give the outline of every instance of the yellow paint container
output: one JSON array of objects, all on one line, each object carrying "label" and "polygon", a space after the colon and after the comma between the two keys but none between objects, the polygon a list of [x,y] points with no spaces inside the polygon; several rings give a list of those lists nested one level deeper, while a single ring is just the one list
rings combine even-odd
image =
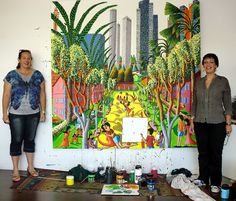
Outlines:
[{"label": "yellow paint container", "polygon": [[66,185],[70,186],[74,185],[74,176],[70,175],[69,175],[67,176],[66,177]]}]

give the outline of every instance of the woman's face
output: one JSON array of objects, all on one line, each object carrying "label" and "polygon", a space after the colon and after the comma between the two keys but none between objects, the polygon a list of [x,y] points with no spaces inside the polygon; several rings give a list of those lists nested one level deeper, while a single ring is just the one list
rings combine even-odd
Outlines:
[{"label": "woman's face", "polygon": [[104,127],[105,131],[109,131],[110,129],[111,128],[107,125],[104,125]]},{"label": "woman's face", "polygon": [[27,52],[23,52],[21,55],[20,59],[18,60],[20,64],[20,67],[26,68],[30,68],[32,63],[32,59],[31,54]]},{"label": "woman's face", "polygon": [[204,66],[203,64],[204,69],[207,74],[215,73],[217,66],[214,59],[212,58],[206,58],[204,61]]}]

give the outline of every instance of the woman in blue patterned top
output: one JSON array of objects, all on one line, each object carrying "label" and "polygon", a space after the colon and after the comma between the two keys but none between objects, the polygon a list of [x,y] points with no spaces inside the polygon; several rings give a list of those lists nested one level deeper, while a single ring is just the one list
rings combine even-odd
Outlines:
[{"label": "woman in blue patterned top", "polygon": [[18,64],[15,70],[10,71],[6,76],[4,80],[4,88],[2,102],[3,119],[4,123],[9,124],[11,133],[10,153],[12,160],[13,166],[13,170],[12,181],[15,182],[20,181],[20,178],[18,166],[22,148],[23,143],[23,150],[26,155],[28,166],[27,170],[30,176],[37,177],[38,173],[35,169],[33,163],[33,155],[35,151],[35,139],[37,128],[39,121],[44,122],[45,120],[46,97],[45,90],[45,83],[44,78],[40,71],[36,70],[31,67],[32,63],[32,56],[30,50],[20,50],[18,57]]}]

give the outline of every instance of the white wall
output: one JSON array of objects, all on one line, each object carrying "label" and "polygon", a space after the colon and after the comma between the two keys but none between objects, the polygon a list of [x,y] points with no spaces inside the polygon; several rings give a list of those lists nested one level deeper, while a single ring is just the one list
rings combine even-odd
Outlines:
[{"label": "white wall", "polygon": [[[34,59],[34,66],[44,74],[47,82],[47,121],[39,126],[36,142],[35,167],[63,170],[68,170],[79,163],[86,168],[92,169],[100,164],[104,165],[108,165],[112,162],[118,169],[123,167],[129,170],[133,168],[135,164],[142,164],[146,173],[154,166],[158,167],[159,172],[165,173],[175,168],[185,167],[194,173],[198,172],[197,157],[197,150],[193,148],[154,150],[64,150],[52,149],[51,120],[51,109],[50,56],[50,29],[52,24],[50,19],[51,3],[46,0],[37,1],[37,0],[5,0],[1,2],[0,11],[0,76],[2,80],[7,72],[15,67],[17,63],[18,50],[24,48],[32,50]],[[236,73],[234,67],[235,63],[236,31],[235,23],[236,15],[234,8],[236,8],[236,0],[230,0],[225,1],[220,0],[209,0],[205,1],[201,1],[201,14],[202,54],[209,52],[214,52],[219,56],[220,62],[220,67],[217,72],[228,77],[231,85],[233,94],[236,94],[235,80],[233,76]],[[9,146],[10,138],[9,127],[0,121],[1,138],[0,145],[0,169],[12,169],[11,160],[9,154]],[[226,168],[226,172],[233,172],[232,169],[236,169],[235,155],[231,154],[226,159],[234,162],[231,166],[231,171]],[[22,157],[20,168],[26,169],[26,162],[25,157]],[[235,150],[231,141],[226,147]],[[236,172],[229,175],[235,178]],[[234,135],[236,135],[236,130],[234,127]],[[2,95],[2,87],[0,92]]]}]

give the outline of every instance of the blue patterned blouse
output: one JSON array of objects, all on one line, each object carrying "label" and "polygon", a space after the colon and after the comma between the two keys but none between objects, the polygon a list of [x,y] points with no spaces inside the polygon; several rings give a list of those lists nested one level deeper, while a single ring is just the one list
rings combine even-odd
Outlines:
[{"label": "blue patterned blouse", "polygon": [[22,102],[22,100],[24,96],[28,96],[30,106],[32,110],[34,110],[39,109],[40,105],[40,85],[44,80],[44,78],[40,71],[36,70],[34,70],[28,82],[21,78],[23,77],[16,71],[18,70],[12,70],[6,75],[5,80],[9,83],[10,83],[12,87],[12,91],[10,103],[10,107],[11,107],[15,110],[17,110],[20,106]]}]

